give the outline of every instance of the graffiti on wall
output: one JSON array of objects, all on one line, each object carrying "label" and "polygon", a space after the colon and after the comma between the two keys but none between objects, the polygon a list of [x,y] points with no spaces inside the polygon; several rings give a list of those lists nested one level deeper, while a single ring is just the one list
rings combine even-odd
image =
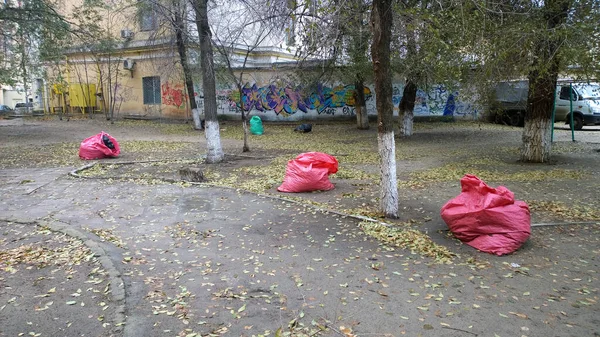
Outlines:
[{"label": "graffiti on wall", "polygon": [[182,107],[185,102],[186,97],[185,92],[184,85],[181,83],[174,84],[167,81],[161,85],[161,92],[162,104],[169,105],[177,107]]},{"label": "graffiti on wall", "polygon": [[[299,112],[308,113],[311,109],[320,114],[335,114],[337,108],[342,108],[342,114],[353,114],[355,102],[354,93],[354,85],[339,86],[331,87],[320,85],[312,92],[308,92],[304,88],[288,86],[282,87],[272,84],[260,87],[255,84],[246,83],[242,88],[241,93],[237,90],[217,90],[217,102],[221,113],[238,111],[242,109],[248,111],[256,110],[262,112],[272,111],[277,115],[289,116]],[[372,96],[370,88],[365,87],[364,91],[366,101],[370,100]]]},{"label": "graffiti on wall", "polygon": [[[247,112],[259,112],[268,113],[272,112],[277,116],[287,117],[302,112],[307,114],[328,115],[344,115],[351,116],[355,115],[355,85],[346,85],[328,86],[320,84],[313,90],[309,90],[300,86],[280,86],[273,84],[261,86],[254,84],[246,83],[242,88],[241,93],[235,89],[223,88],[217,91],[217,114],[233,114],[240,113],[242,109]],[[465,99],[455,91],[451,91],[439,85],[417,90],[414,112],[415,116],[441,115],[468,116],[477,116],[477,110],[474,103],[475,98],[464,95]],[[364,89],[367,110],[371,114],[376,114],[375,105],[375,94],[366,85]],[[394,85],[392,99],[394,106],[394,114],[398,114],[398,105],[402,97],[404,85]],[[203,100],[200,88],[196,87],[195,97],[200,107]]]},{"label": "graffiti on wall", "polygon": [[135,90],[132,87],[123,85],[119,83],[115,85],[114,93],[114,97],[118,104],[121,104],[125,102],[135,101],[139,101],[139,96],[135,94]]},{"label": "graffiti on wall", "polygon": [[[307,93],[306,90],[300,87],[293,88],[289,86],[283,87],[278,87],[274,85],[270,85],[258,88],[255,84],[251,86],[247,83],[242,89],[243,110],[248,111],[254,109],[261,111],[267,111],[272,110],[277,114],[289,115],[294,114],[299,111],[306,113],[310,110],[316,110],[318,114],[333,114],[336,108],[351,107],[355,106],[354,89],[353,85],[330,87],[319,84],[313,92]],[[369,88],[365,86],[365,95],[368,100],[371,96],[371,92]]]},{"label": "graffiti on wall", "polygon": [[[419,116],[426,116],[430,115],[435,116],[461,116],[465,117],[469,116],[476,117],[478,112],[474,102],[476,98],[469,95],[465,95],[461,96],[458,91],[451,91],[441,85],[437,85],[424,90],[418,88],[415,102],[414,115]],[[393,96],[394,112],[398,114],[398,106],[403,95],[404,85],[394,85],[393,90]]]}]

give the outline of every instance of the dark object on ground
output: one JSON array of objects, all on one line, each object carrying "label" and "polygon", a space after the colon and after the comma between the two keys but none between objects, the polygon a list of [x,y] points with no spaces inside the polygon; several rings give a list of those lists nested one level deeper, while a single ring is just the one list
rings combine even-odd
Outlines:
[{"label": "dark object on ground", "polygon": [[205,181],[204,174],[203,176],[203,172],[200,168],[194,167],[187,167],[179,170],[179,175],[180,173],[181,180],[192,182],[201,182]]},{"label": "dark object on ground", "polygon": [[461,180],[462,192],[456,197],[447,202],[441,209],[441,216],[455,236],[465,243],[479,250],[498,255],[508,254],[517,250],[529,237],[531,232],[530,213],[528,206],[525,202],[513,199],[515,194],[503,186],[494,189],[486,184],[476,176],[467,174]]},{"label": "dark object on ground", "polygon": [[300,125],[294,129],[294,131],[307,133],[312,131],[312,124],[302,124]]},{"label": "dark object on ground", "polygon": [[107,134],[103,134],[102,136],[102,140],[105,145],[110,149],[114,149],[114,145],[111,141]]},{"label": "dark object on ground", "polygon": [[[120,153],[120,148],[118,143],[115,138],[104,132],[98,134],[85,139],[81,144],[79,151],[79,158],[87,160],[99,159],[107,157],[117,157]],[[104,140],[105,136],[108,140],[108,144],[112,145],[111,149]]]},{"label": "dark object on ground", "polygon": [[317,152],[310,152],[301,154],[294,159],[289,161],[287,166],[286,173],[283,183],[276,189],[281,192],[307,192],[319,190],[325,191],[333,189],[334,185],[330,182],[328,176],[338,171],[338,162],[336,158],[328,154]]}]

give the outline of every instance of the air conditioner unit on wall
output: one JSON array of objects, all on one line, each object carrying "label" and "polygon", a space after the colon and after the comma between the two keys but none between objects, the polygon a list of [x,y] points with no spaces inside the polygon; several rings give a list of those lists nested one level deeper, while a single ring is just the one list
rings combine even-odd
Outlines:
[{"label": "air conditioner unit on wall", "polygon": [[130,59],[125,59],[123,62],[123,68],[128,70],[132,70],[136,62]]},{"label": "air conditioner unit on wall", "polygon": [[134,34],[134,32],[128,29],[125,29],[121,30],[121,38],[128,39],[132,38]]}]

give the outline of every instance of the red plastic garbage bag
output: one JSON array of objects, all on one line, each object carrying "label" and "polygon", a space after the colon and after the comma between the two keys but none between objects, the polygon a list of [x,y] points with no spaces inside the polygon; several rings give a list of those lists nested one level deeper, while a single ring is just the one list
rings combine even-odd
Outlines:
[{"label": "red plastic garbage bag", "polygon": [[301,154],[294,159],[289,161],[287,166],[286,173],[283,183],[276,189],[281,192],[307,192],[319,190],[327,191],[333,189],[334,185],[330,182],[328,176],[338,171],[338,162],[336,158],[328,154],[317,152],[309,152]]},{"label": "red plastic garbage bag", "polygon": [[502,185],[497,188],[491,187],[474,175],[465,175],[461,180],[462,192],[456,197],[447,202],[441,209],[441,216],[455,236],[465,243],[479,250],[498,255],[508,254],[514,252],[529,238],[531,230],[529,206],[524,202],[513,199],[515,194]]},{"label": "red plastic garbage bag", "polygon": [[117,157],[120,153],[120,148],[118,143],[115,138],[104,132],[98,134],[85,139],[80,146],[79,153],[79,157],[86,160],[99,159],[107,157]]}]

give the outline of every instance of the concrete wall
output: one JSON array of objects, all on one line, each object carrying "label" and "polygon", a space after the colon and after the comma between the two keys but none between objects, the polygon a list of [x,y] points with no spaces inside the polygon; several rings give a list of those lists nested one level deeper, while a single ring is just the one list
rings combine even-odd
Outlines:
[{"label": "concrete wall", "polygon": [[8,107],[14,108],[16,103],[25,102],[25,96],[23,92],[12,88],[13,87],[2,87],[0,90],[0,104],[10,106]]},{"label": "concrete wall", "polygon": [[[218,114],[234,118],[241,116],[240,109],[243,105],[243,109],[251,114],[260,116],[263,120],[276,121],[291,121],[355,117],[354,85],[346,85],[340,84],[334,85],[322,84],[312,89],[306,89],[289,85],[247,83],[242,90],[243,103],[239,103],[239,93],[237,89],[220,88],[217,93]],[[462,118],[475,119],[481,114],[482,108],[477,106],[478,96],[466,88],[458,91],[450,91],[442,86],[438,85],[425,89],[419,89],[414,112],[416,116],[438,116],[449,115]],[[375,105],[376,97],[373,85],[366,85],[365,92],[368,115],[377,115]],[[404,87],[403,83],[394,83],[393,92],[394,115],[398,116],[398,105],[402,97]],[[202,93],[200,88],[196,88],[196,96],[200,106],[202,106]]]},{"label": "concrete wall", "polygon": [[[237,89],[233,89],[226,83],[218,83],[217,96],[218,114],[234,119],[241,117],[240,107],[252,115],[259,115],[263,120],[276,121],[291,121],[355,117],[354,86],[341,84],[321,84],[311,88],[305,88],[288,84],[281,80],[284,74],[274,71],[255,71],[244,78],[249,80],[242,89],[242,104],[240,104],[240,94]],[[113,82],[113,92],[116,102],[115,106],[117,116],[126,116],[130,115],[157,118],[185,119],[189,117],[188,99],[185,84],[180,75],[182,71],[168,58],[159,59],[137,58],[129,54],[127,58],[136,62],[132,71],[122,69],[121,61],[115,64],[119,70]],[[414,116],[441,116],[445,115],[473,119],[478,118],[482,110],[477,104],[478,100],[477,95],[466,89],[452,92],[440,85],[418,90]],[[102,88],[97,71],[89,70],[96,66],[72,62],[67,82],[96,84],[97,88]],[[143,104],[143,77],[156,76],[160,77],[160,104]],[[365,90],[367,110],[369,115],[376,115],[375,103],[376,99],[373,85],[366,85]],[[393,88],[394,115],[398,116],[398,106],[405,86],[401,83],[394,83]],[[196,80],[194,94],[198,106],[203,108],[204,96],[199,81]],[[103,100],[99,100],[94,110],[101,110]],[[103,93],[108,93],[108,86],[104,78]],[[88,67],[87,77],[83,75],[84,67]],[[106,73],[108,65],[104,65],[104,73]],[[54,99],[54,106],[60,103]]]}]

